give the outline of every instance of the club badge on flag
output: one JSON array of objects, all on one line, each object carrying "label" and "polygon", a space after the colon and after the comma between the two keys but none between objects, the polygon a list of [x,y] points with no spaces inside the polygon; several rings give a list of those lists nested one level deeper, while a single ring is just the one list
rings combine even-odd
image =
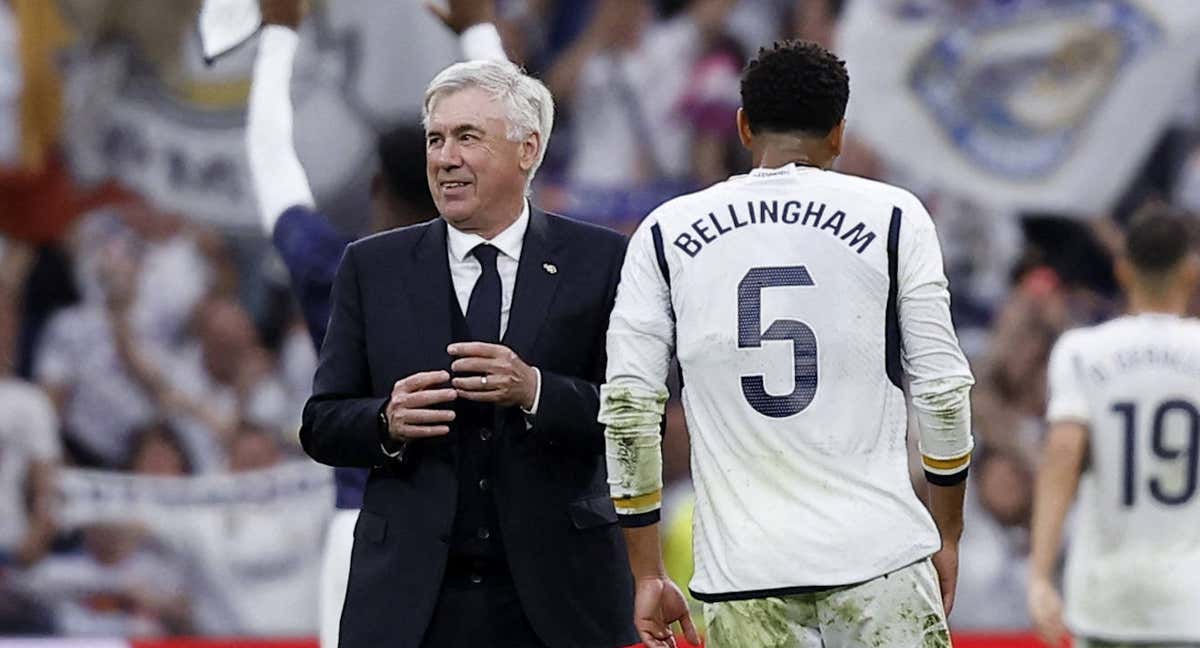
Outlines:
[{"label": "club badge on flag", "polygon": [[838,33],[840,54],[846,59],[852,81],[847,129],[873,145],[886,159],[921,183],[940,187],[1001,208],[1049,210],[1090,215],[1112,207],[1176,112],[1179,101],[1194,89],[1200,54],[1200,4],[1186,0],[998,0],[978,2],[969,10],[938,9],[910,0],[852,3]]}]

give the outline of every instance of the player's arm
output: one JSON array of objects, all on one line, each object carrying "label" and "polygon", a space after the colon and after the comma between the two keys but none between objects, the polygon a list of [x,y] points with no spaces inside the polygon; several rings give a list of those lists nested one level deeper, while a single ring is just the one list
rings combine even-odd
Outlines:
[{"label": "player's arm", "polygon": [[667,646],[671,624],[678,620],[690,641],[699,641],[681,591],[667,576],[662,557],[658,525],[662,498],[662,478],[661,425],[668,393],[666,382],[673,349],[675,331],[666,268],[665,251],[652,232],[657,219],[651,214],[630,240],[607,335],[607,382],[601,389],[600,422],[605,424],[606,455],[610,489],[624,532],[636,590],[634,623],[647,647]]},{"label": "player's arm", "polygon": [[1046,416],[1050,423],[1036,482],[1031,530],[1030,576],[1028,586],[1028,602],[1031,618],[1040,637],[1049,644],[1056,645],[1066,631],[1062,618],[1062,601],[1054,582],[1055,567],[1060,553],[1064,521],[1075,497],[1088,449],[1088,411],[1085,390],[1072,348],[1071,335],[1067,334],[1060,339],[1051,353],[1048,371],[1049,396]]},{"label": "player's arm", "polygon": [[1086,426],[1077,422],[1063,421],[1052,424],[1048,434],[1035,488],[1031,535],[1030,575],[1028,587],[1029,612],[1040,637],[1049,644],[1055,645],[1066,632],[1062,619],[1062,602],[1054,583],[1054,571],[1061,548],[1062,530],[1065,519],[1076,494],[1088,446],[1088,434]]},{"label": "player's arm", "polygon": [[427,4],[430,11],[458,36],[464,59],[469,61],[476,60],[508,61],[499,32],[495,24],[496,17],[495,0],[448,0],[446,8],[431,2]]},{"label": "player's arm", "polygon": [[915,201],[900,218],[897,236],[889,235],[889,245],[895,240],[898,289],[897,309],[902,350],[902,366],[910,381],[909,386],[913,408],[919,425],[919,446],[926,479],[930,486],[930,510],[939,531],[943,548],[932,557],[938,572],[946,614],[952,609],[958,566],[958,544],[963,528],[962,511],[965,486],[973,445],[970,423],[970,389],[974,382],[968,363],[959,346],[950,315],[950,296],[943,268],[941,251],[933,224],[924,208]]},{"label": "player's arm", "polygon": [[293,124],[294,112],[290,94],[292,70],[299,39],[296,30],[303,16],[303,3],[299,0],[262,0],[261,7],[264,24],[259,40],[249,99],[245,134],[250,172],[258,200],[260,219],[266,233],[271,234],[280,215],[289,208],[297,205],[312,208],[315,204],[310,186],[293,144]]}]

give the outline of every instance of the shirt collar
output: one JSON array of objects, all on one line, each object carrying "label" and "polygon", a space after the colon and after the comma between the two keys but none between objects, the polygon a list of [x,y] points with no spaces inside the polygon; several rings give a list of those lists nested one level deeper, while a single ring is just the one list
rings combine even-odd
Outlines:
[{"label": "shirt collar", "polygon": [[476,246],[482,243],[488,243],[497,248],[500,252],[514,260],[519,260],[530,218],[530,208],[527,199],[523,204],[523,208],[521,214],[516,221],[489,241],[477,234],[471,233],[466,233],[448,225],[447,243],[450,254],[456,262],[462,262]]},{"label": "shirt collar", "polygon": [[753,177],[767,177],[775,175],[781,175],[793,173],[804,170],[820,170],[819,167],[808,164],[798,164],[794,162],[790,162],[780,166],[772,168],[764,167],[758,167],[750,171],[749,175]]}]

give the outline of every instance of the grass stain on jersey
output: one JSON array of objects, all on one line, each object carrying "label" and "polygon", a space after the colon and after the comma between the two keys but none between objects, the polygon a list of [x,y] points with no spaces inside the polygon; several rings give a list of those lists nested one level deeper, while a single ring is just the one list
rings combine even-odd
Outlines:
[{"label": "grass stain on jersey", "polygon": [[[628,388],[605,385],[603,389],[603,409],[601,420],[607,427],[606,435],[610,454],[614,456],[619,468],[619,474],[615,476],[621,490],[636,496],[655,492],[661,488],[661,472],[660,427],[667,396],[665,392],[647,395]],[[657,461],[653,460],[654,452],[659,452]]]}]

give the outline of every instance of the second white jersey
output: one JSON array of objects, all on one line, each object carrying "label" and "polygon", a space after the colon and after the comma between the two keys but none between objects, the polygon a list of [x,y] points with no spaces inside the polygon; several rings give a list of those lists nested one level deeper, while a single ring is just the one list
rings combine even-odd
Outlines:
[{"label": "second white jersey", "polygon": [[[913,492],[907,467],[905,395],[900,385],[905,371],[912,377],[914,395],[962,392],[973,382],[949,322],[949,300],[936,236],[927,212],[913,195],[892,186],[831,172],[791,165],[775,170],[757,170],[665,204],[648,217],[631,242],[609,337],[609,385],[657,389],[637,382],[646,375],[664,375],[659,348],[644,343],[649,332],[672,326],[692,450],[692,475],[697,494],[694,541],[696,572],[690,588],[707,601],[866,581],[922,559],[939,549],[940,539],[932,518]],[[936,431],[922,442],[924,453],[942,460],[964,461],[972,446],[964,424],[954,419],[942,439]],[[657,300],[642,286],[650,283],[659,272],[670,300]],[[949,418],[963,415],[957,404]]]},{"label": "second white jersey", "polygon": [[1200,464],[1200,321],[1162,314],[1145,314],[1120,318],[1102,325],[1068,332],[1058,341],[1050,360],[1048,418],[1051,422],[1070,421],[1086,424],[1089,432],[1089,463],[1081,479],[1075,524],[1071,537],[1065,580],[1066,619],[1073,632],[1083,636],[1126,641],[1200,641]]}]

